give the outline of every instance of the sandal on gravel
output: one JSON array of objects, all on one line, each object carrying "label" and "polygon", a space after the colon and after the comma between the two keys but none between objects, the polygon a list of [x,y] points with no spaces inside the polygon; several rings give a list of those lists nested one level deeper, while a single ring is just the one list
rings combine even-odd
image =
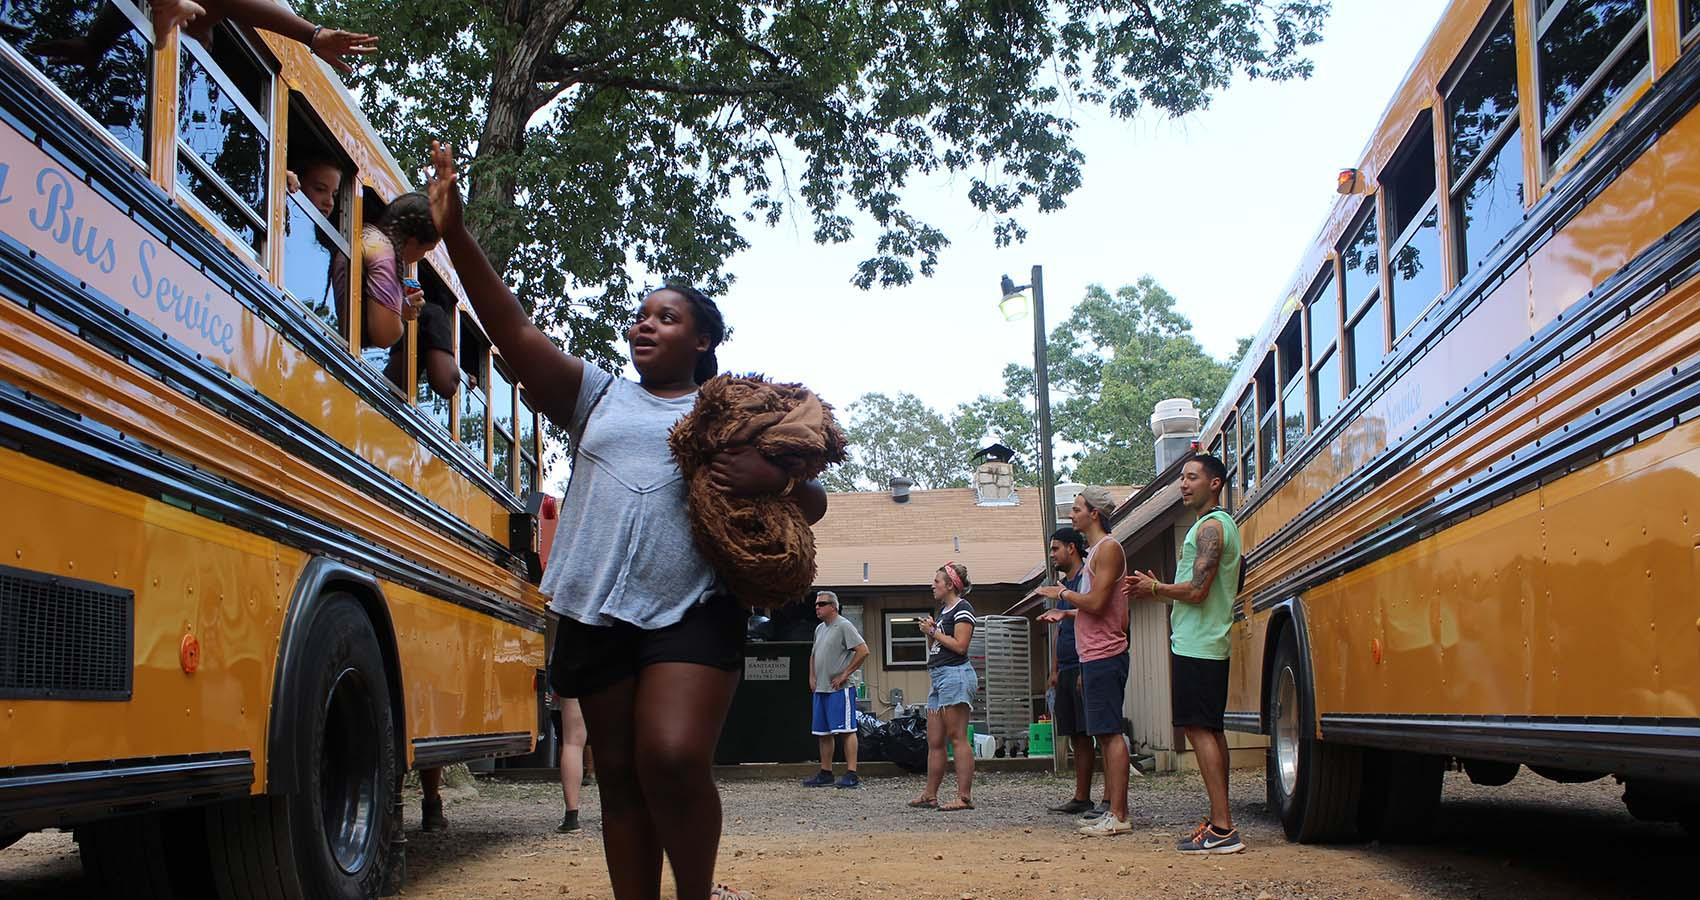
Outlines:
[{"label": "sandal on gravel", "polygon": [[953,811],[972,810],[976,808],[974,804],[970,799],[959,797],[956,803],[949,805],[941,805],[936,808],[940,811]]},{"label": "sandal on gravel", "polygon": [[936,796],[935,798],[917,798],[908,802],[907,805],[912,808],[937,808],[938,804]]},{"label": "sandal on gravel", "polygon": [[710,895],[711,900],[754,900],[753,895],[747,892],[740,892],[720,883],[714,887]]}]

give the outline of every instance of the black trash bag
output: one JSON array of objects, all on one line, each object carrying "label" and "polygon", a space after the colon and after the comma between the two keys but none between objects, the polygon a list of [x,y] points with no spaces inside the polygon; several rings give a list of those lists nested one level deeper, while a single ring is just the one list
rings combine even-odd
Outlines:
[{"label": "black trash bag", "polygon": [[924,716],[912,715],[892,720],[888,725],[885,746],[885,752],[888,760],[911,772],[926,772],[928,756],[926,720]]},{"label": "black trash bag", "polygon": [[858,715],[858,758],[864,761],[887,761],[888,757],[886,752],[889,736],[889,724],[881,721],[877,717],[863,713]]}]

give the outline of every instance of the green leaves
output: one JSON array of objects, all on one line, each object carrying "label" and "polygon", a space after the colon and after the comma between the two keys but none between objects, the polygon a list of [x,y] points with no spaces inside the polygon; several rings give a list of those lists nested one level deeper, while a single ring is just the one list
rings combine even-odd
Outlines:
[{"label": "green leaves", "polygon": [[1287,78],[1309,74],[1301,49],[1316,42],[1327,3],[1302,0],[801,0],[759,6],[722,0],[305,0],[302,13],[317,21],[379,35],[380,50],[350,84],[404,166],[417,168],[431,138],[447,139],[470,156],[471,222],[540,319],[593,359],[613,357],[610,329],[642,290],[637,271],[687,278],[712,289],[723,287],[725,260],[748,245],[749,227],[807,215],[818,242],[842,242],[871,229],[874,253],[845,275],[861,287],[898,286],[933,271],[950,237],[905,206],[905,191],[919,175],[960,173],[969,205],[990,217],[999,246],[1024,238],[1030,212],[1060,209],[1081,183],[1085,157],[1074,145],[1073,109],[1099,104],[1124,117],[1151,111],[1177,116],[1203,107],[1236,76]]}]

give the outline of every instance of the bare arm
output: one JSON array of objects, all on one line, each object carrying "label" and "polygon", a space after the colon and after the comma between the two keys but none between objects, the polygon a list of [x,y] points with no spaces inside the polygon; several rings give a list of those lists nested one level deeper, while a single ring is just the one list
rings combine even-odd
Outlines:
[{"label": "bare arm", "polygon": [[1103,543],[1091,559],[1091,589],[1087,592],[1069,591],[1067,599],[1079,609],[1096,614],[1108,609],[1117,582],[1125,568],[1125,554],[1119,542],[1111,540]]},{"label": "bare arm", "polygon": [[1197,553],[1194,562],[1192,579],[1186,583],[1166,584],[1158,581],[1148,573],[1139,577],[1138,586],[1130,585],[1131,590],[1143,590],[1147,596],[1191,604],[1200,604],[1207,598],[1216,578],[1223,551],[1223,533],[1219,523],[1211,519],[1201,526],[1196,537]]},{"label": "bare arm", "polygon": [[253,28],[266,30],[297,41],[345,75],[353,70],[342,57],[350,55],[361,56],[375,51],[377,43],[376,37],[320,27],[298,15],[283,4],[269,0],[211,0],[210,5],[214,10]]},{"label": "bare arm", "polygon": [[428,186],[433,216],[456,271],[482,325],[542,413],[562,428],[570,428],[584,374],[584,362],[558,348],[534,323],[495,270],[477,241],[466,228],[451,146],[433,141],[431,154],[434,172]]}]

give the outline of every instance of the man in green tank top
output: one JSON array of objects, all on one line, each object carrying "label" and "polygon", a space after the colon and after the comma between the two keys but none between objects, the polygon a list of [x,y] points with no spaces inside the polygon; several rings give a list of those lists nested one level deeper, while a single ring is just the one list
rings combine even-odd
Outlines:
[{"label": "man in green tank top", "polygon": [[1137,572],[1126,577],[1130,597],[1171,603],[1171,659],[1173,724],[1184,732],[1195,752],[1209,798],[1210,816],[1177,845],[1181,853],[1218,854],[1239,852],[1245,847],[1232,822],[1228,802],[1228,752],[1223,723],[1229,683],[1229,637],[1241,566],[1240,535],[1233,519],[1218,503],[1227,475],[1225,464],[1214,455],[1200,454],[1184,463],[1178,485],[1184,505],[1199,518],[1186,535],[1175,584],[1161,583],[1152,572]]}]

